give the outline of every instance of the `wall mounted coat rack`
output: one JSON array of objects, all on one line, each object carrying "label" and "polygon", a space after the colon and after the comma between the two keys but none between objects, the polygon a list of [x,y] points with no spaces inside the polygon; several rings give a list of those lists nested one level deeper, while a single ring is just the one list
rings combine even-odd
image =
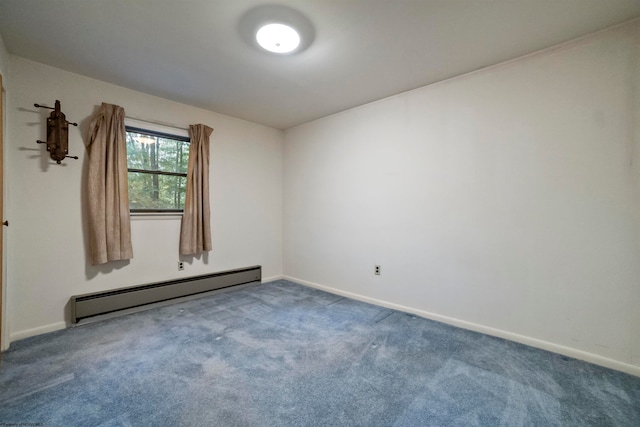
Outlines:
[{"label": "wall mounted coat rack", "polygon": [[72,123],[67,121],[65,115],[61,111],[60,100],[55,100],[55,108],[37,104],[34,104],[34,107],[50,109],[54,110],[47,119],[47,141],[36,140],[37,144],[46,144],[51,158],[59,165],[64,158],[78,159],[78,156],[68,156],[68,126],[70,125],[77,126],[77,123]]}]

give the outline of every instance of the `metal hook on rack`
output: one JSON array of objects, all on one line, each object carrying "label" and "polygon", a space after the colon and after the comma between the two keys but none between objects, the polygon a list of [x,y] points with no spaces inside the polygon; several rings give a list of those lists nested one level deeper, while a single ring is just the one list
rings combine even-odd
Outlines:
[{"label": "metal hook on rack", "polygon": [[47,119],[47,141],[36,140],[37,144],[47,144],[47,151],[49,151],[51,157],[59,165],[64,158],[78,159],[78,156],[68,156],[68,126],[71,125],[78,127],[77,123],[73,123],[66,120],[66,116],[61,111],[60,101],[56,99],[54,108],[38,104],[34,104],[35,107],[54,110]]}]

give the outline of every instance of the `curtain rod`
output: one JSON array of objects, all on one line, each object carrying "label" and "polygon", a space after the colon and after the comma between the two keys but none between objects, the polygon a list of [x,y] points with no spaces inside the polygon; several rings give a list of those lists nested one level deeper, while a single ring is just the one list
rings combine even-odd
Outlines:
[{"label": "curtain rod", "polygon": [[164,122],[158,121],[154,121],[128,115],[124,117],[127,118],[153,124],[170,127],[177,129],[188,131],[189,129],[188,127],[184,127]]}]

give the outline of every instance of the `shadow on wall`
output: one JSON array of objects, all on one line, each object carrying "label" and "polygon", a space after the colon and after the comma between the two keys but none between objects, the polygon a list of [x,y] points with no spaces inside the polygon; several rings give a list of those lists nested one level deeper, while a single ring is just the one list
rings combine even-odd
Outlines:
[{"label": "shadow on wall", "polygon": [[195,255],[179,255],[179,257],[180,261],[184,261],[185,262],[191,266],[194,262],[196,260],[203,262],[201,263],[207,265],[209,262],[209,252],[205,251],[205,252]]},{"label": "shadow on wall", "polygon": [[[29,122],[24,123],[25,126],[34,127],[38,126],[40,130],[39,135],[34,141],[25,141],[30,145],[26,146],[18,147],[18,150],[23,151],[30,151],[35,153],[27,156],[30,159],[38,159],[41,172],[47,172],[50,166],[53,165],[61,167],[67,167],[66,162],[59,165],[52,161],[46,147],[46,144],[37,144],[36,140],[40,140],[45,141],[47,137],[47,119],[50,113],[47,109],[30,108],[18,107],[17,111],[28,113],[32,113],[39,116],[39,121]],[[35,154],[36,151],[40,154]]]}]

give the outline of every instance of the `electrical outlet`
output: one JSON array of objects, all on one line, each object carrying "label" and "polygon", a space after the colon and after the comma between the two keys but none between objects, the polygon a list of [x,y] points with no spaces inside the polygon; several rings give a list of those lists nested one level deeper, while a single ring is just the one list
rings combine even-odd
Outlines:
[{"label": "electrical outlet", "polygon": [[178,261],[178,270],[180,271],[184,270],[184,262],[182,261]]},{"label": "electrical outlet", "polygon": [[379,265],[375,265],[375,267],[374,271],[375,275],[381,275],[381,266]]}]

